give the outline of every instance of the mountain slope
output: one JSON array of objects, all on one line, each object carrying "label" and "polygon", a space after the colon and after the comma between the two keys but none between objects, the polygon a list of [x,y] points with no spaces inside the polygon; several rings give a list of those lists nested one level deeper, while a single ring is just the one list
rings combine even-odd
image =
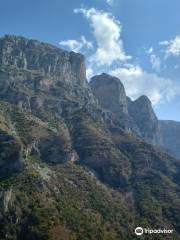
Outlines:
[{"label": "mountain slope", "polygon": [[99,103],[103,108],[108,110],[113,113],[120,122],[121,127],[127,131],[137,135],[137,136],[141,137],[146,141],[167,151],[171,154],[178,158],[179,158],[179,151],[180,147],[179,138],[179,123],[173,123],[173,121],[160,121],[156,116],[151,103],[147,96],[142,96],[137,99],[133,101],[128,97],[126,95],[123,85],[119,79],[115,77],[111,76],[107,74],[102,74],[93,77],[90,82],[91,89],[94,95],[98,100]]},{"label": "mountain slope", "polygon": [[[3,86],[0,91],[0,212],[0,239],[49,239],[53,240],[60,239],[115,239],[135,239],[134,230],[136,226],[174,229],[173,239],[180,239],[179,224],[180,209],[179,186],[179,175],[180,167],[178,161],[128,132],[124,131],[120,121],[113,113],[101,108],[93,95],[84,75],[80,74],[85,72],[84,60],[81,55],[67,52],[37,41],[25,39],[21,37],[7,36],[1,40],[0,55],[4,56],[0,68],[0,85]],[[46,71],[46,66],[52,64],[47,60],[51,54],[53,59],[57,57],[61,66],[70,66],[59,74],[55,72]],[[26,66],[17,64],[18,59],[25,55]],[[28,63],[35,55],[36,65]],[[164,235],[159,235],[158,239],[164,239]],[[156,239],[154,236],[148,236],[148,239]],[[171,239],[171,235],[166,235],[166,239]],[[11,58],[7,54],[11,50]],[[147,240],[147,235],[141,238]],[[73,54],[73,61],[69,57]],[[83,60],[80,64],[78,58]],[[55,69],[59,69],[58,64]],[[71,75],[67,71],[71,70]],[[31,47],[31,51],[27,50]]]},{"label": "mountain slope", "polygon": [[159,120],[160,126],[163,142],[163,144],[167,149],[169,151],[173,154],[179,158],[180,158],[180,123],[175,121],[171,121],[161,120],[160,122]]}]

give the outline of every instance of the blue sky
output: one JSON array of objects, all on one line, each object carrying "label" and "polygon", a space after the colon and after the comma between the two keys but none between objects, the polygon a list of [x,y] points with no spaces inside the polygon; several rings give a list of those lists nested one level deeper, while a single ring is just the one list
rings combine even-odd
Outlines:
[{"label": "blue sky", "polygon": [[140,0],[37,0],[0,0],[0,36],[7,34],[14,34],[36,39],[51,43],[57,46],[82,53],[86,56],[87,70],[88,78],[94,74],[105,72],[118,76],[124,84],[128,95],[134,99],[145,93],[152,101],[156,112],[160,119],[172,119],[180,121],[180,79],[180,17],[179,13],[180,5],[180,0],[150,0],[148,1]]}]

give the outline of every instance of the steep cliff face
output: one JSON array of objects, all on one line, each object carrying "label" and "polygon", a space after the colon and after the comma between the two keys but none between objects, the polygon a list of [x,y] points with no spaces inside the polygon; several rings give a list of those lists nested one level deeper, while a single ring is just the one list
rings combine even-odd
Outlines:
[{"label": "steep cliff face", "polygon": [[179,138],[179,123],[174,123],[170,121],[159,121],[156,116],[151,103],[147,96],[142,96],[137,99],[133,101],[128,97],[126,95],[125,90],[123,85],[119,79],[114,77],[107,74],[100,74],[102,75],[95,76],[91,79],[90,84],[93,93],[98,100],[99,104],[104,108],[107,109],[115,115],[119,119],[121,127],[128,132],[132,132],[134,134],[141,137],[148,142],[154,145],[156,145],[168,151],[175,156],[179,158],[179,151],[180,147]]},{"label": "steep cliff face", "polygon": [[157,118],[153,110],[151,102],[146,96],[141,96],[141,97],[134,101],[129,101],[128,107],[128,111],[131,117],[133,118],[139,129],[142,137],[152,143],[161,145],[161,136],[158,119]]},{"label": "steep cliff face", "polygon": [[83,84],[86,80],[86,71],[84,59],[83,55],[72,52],[68,52],[50,45],[51,44],[42,43],[35,40],[29,40],[22,37],[18,37],[9,35],[7,35],[3,38],[0,38],[0,64],[6,66],[12,66],[16,67],[20,69],[38,71],[50,76],[57,77],[61,80],[65,82]]},{"label": "steep cliff face", "polygon": [[101,74],[103,75],[96,76],[91,79],[90,84],[92,90],[99,102],[102,107],[109,110],[115,114],[120,121],[122,126],[126,131],[130,131],[142,137],[150,143],[157,144],[161,145],[161,137],[158,120],[153,110],[150,100],[146,96],[142,96],[138,99],[134,101],[127,97],[125,91],[123,84],[121,83],[119,79],[106,74]]},{"label": "steep cliff face", "polygon": [[127,131],[132,131],[136,133],[140,133],[138,128],[131,117],[128,113],[128,106],[126,97],[126,93],[123,85],[118,78],[111,76],[107,74],[103,73],[103,74],[95,76],[91,79],[90,84],[93,93],[98,100],[99,104],[105,109],[107,109],[113,113],[119,120],[122,127]]},{"label": "steep cliff face", "polygon": [[[3,38],[0,38],[0,99],[17,105],[21,108],[34,113],[36,115],[41,114],[41,110],[45,109],[48,111],[53,111],[57,114],[66,114],[74,112],[81,107],[85,106],[92,112],[92,106],[97,106],[96,100],[91,92],[86,79],[86,70],[84,60],[84,56],[73,52],[69,52],[39,41],[26,39],[22,37],[10,36],[8,35]],[[101,110],[93,111],[94,116],[98,117],[97,114],[101,118],[100,114]],[[104,113],[104,118],[108,117],[106,113]]]},{"label": "steep cliff face", "polygon": [[177,157],[180,158],[180,122],[172,121],[160,120],[162,121],[159,121],[160,128],[162,136],[162,143],[164,147]]},{"label": "steep cliff face", "polygon": [[116,113],[122,112],[122,113],[126,114],[128,113],[127,108],[126,95],[125,90],[123,85],[118,78],[110,76],[110,75],[103,73],[103,74],[96,76],[93,77],[90,82],[90,85],[92,89],[94,94],[98,99],[102,107],[109,109],[113,112]]}]

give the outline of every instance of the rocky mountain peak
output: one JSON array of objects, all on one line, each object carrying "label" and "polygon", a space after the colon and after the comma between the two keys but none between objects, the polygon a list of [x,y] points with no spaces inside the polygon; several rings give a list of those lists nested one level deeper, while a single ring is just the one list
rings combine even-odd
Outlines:
[{"label": "rocky mountain peak", "polygon": [[141,134],[141,136],[147,140],[148,140],[154,144],[159,144],[161,143],[160,134],[161,136],[160,132],[158,120],[153,109],[151,102],[147,96],[143,95],[136,99],[138,100],[128,102],[128,111],[130,115],[134,120],[140,130]]},{"label": "rocky mountain peak", "polygon": [[143,95],[141,96],[134,101],[136,104],[139,104],[149,108],[152,109],[152,104],[150,100],[146,95]]},{"label": "rocky mountain peak", "polygon": [[53,77],[57,77],[58,79],[66,82],[77,83],[86,83],[86,75],[85,60],[83,55],[77,53],[71,52],[66,51],[46,43],[43,43],[36,40],[30,40],[23,37],[19,37],[11,35],[6,35],[0,39],[0,65],[13,66],[20,69],[37,71]]},{"label": "rocky mountain peak", "polygon": [[152,120],[157,120],[157,118],[154,112],[151,101],[150,100],[147,96],[143,95],[141,96],[137,99],[134,101],[129,102],[129,107],[128,105],[129,111],[129,113],[133,115],[133,116],[137,114],[142,116],[142,115],[146,116],[147,119]]},{"label": "rocky mountain peak", "polygon": [[122,112],[127,113],[127,108],[126,95],[124,87],[120,80],[117,78],[104,73],[100,75],[95,76],[90,80],[90,85],[94,94],[98,100],[102,107],[110,110],[115,113]]},{"label": "rocky mountain peak", "polygon": [[91,79],[90,84],[92,91],[102,107],[114,113],[121,123],[121,126],[126,130],[134,133],[140,136],[144,139],[151,143],[161,145],[161,137],[158,119],[157,118],[154,112],[151,102],[147,96],[143,95],[134,101],[133,101],[128,97],[126,95],[124,87],[120,80],[117,78],[104,73],[100,74],[102,75],[95,76]]}]

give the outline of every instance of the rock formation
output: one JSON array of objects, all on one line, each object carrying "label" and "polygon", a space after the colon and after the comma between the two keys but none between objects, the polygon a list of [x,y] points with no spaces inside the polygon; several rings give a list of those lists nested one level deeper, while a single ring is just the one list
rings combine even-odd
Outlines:
[{"label": "rock formation", "polygon": [[93,77],[90,82],[90,85],[94,95],[98,99],[99,103],[103,108],[107,109],[116,115],[120,122],[122,128],[129,132],[131,132],[141,137],[148,142],[154,145],[156,145],[168,151],[177,157],[180,157],[179,152],[180,147],[179,136],[179,124],[171,121],[159,121],[156,116],[151,103],[147,96],[142,96],[137,99],[133,101],[128,97],[126,95],[124,87],[120,80],[118,78],[111,76],[107,74],[102,74]]},{"label": "rock formation", "polygon": [[[6,36],[0,39],[0,239],[29,240],[33,239],[42,240],[72,239],[77,240],[85,239],[89,240],[96,239],[101,240],[134,239],[134,228],[144,224],[158,229],[160,225],[167,229],[174,229],[174,239],[179,239],[180,235],[179,217],[180,213],[179,187],[180,183],[180,162],[170,155],[147,142],[140,136],[156,139],[153,135],[144,133],[147,126],[147,131],[153,130],[155,125],[140,125],[140,117],[146,121],[158,121],[153,113],[149,101],[144,97],[132,103],[126,96],[123,85],[117,79],[105,74],[95,78],[91,84],[94,94],[86,81],[84,59],[82,55],[65,51],[45,43],[14,36]],[[131,106],[140,111],[139,115],[130,110]],[[165,239],[163,234],[159,239]]]},{"label": "rock formation", "polygon": [[71,52],[70,53],[66,51],[44,43],[34,40],[29,40],[22,37],[17,37],[12,35],[6,35],[5,37],[0,39],[0,64],[6,66],[13,66],[21,69],[41,72],[50,76],[57,77],[64,82],[82,84],[86,81],[86,75],[85,60],[83,55],[77,53]]},{"label": "rock formation", "polygon": [[90,84],[93,93],[98,100],[100,105],[105,109],[107,109],[116,115],[117,119],[118,118],[123,129],[130,132],[131,130],[134,132],[139,133],[139,129],[137,127],[134,123],[132,118],[131,117],[128,113],[128,107],[125,90],[123,85],[118,78],[111,76],[107,74],[103,73],[103,74],[95,76],[91,79]]},{"label": "rock formation", "polygon": [[143,95],[134,101],[129,102],[128,106],[128,110],[129,114],[134,120],[140,131],[142,137],[148,141],[154,144],[154,145],[157,144],[161,145],[161,136],[158,119],[157,118],[153,110],[152,105],[150,101],[147,97]]}]

